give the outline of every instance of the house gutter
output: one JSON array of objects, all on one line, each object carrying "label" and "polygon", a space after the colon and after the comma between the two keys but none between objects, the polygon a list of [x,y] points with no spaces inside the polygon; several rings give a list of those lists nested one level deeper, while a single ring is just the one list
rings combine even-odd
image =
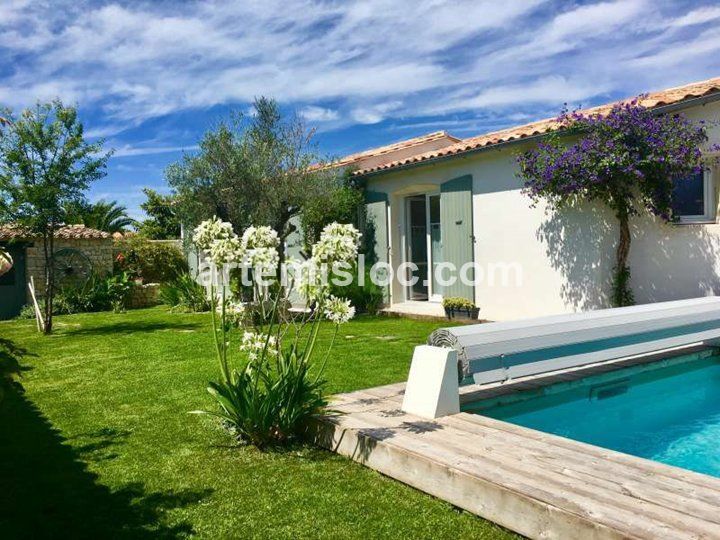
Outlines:
[{"label": "house gutter", "polygon": [[[440,156],[416,162],[401,165],[387,169],[372,172],[365,174],[357,175],[357,178],[367,179],[385,174],[406,170],[414,168],[437,164],[451,159],[469,157],[478,153],[491,150],[499,150],[508,147],[541,139],[550,134],[544,133],[484,146],[450,155]],[[664,114],[690,107],[704,104],[720,100],[720,92],[716,92],[712,94],[689,99],[676,103],[657,107],[651,110],[656,114]],[[562,131],[554,131],[553,133],[558,133],[562,134]]]}]

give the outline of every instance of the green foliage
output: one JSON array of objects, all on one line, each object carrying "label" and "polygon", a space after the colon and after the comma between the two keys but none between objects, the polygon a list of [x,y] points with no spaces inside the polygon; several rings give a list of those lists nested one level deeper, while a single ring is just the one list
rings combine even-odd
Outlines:
[{"label": "green foliage", "polygon": [[[243,442],[260,447],[284,445],[303,436],[312,420],[325,413],[328,402],[325,392],[326,382],[322,376],[332,343],[328,349],[322,366],[313,370],[313,356],[322,322],[322,306],[318,306],[317,313],[292,326],[281,319],[283,313],[279,306],[284,298],[281,289],[262,299],[258,303],[262,325],[251,331],[243,327],[240,348],[245,357],[236,370],[230,366],[230,343],[232,336],[238,332],[232,323],[236,315],[228,313],[229,304],[225,301],[224,294],[218,303],[220,309],[212,309],[213,336],[221,373],[220,381],[209,383],[208,390],[220,407],[220,412],[208,411],[195,411],[221,418],[227,428]],[[291,343],[286,349],[283,345],[284,337]],[[213,290],[210,296],[217,298]],[[292,329],[292,335],[287,334]]]},{"label": "green foliage", "polygon": [[328,178],[324,192],[318,196],[305,202],[300,218],[304,246],[310,246],[317,242],[324,227],[332,222],[357,224],[360,213],[364,208],[364,197],[363,190],[354,182],[349,171],[342,176]]},{"label": "green foliage", "polygon": [[368,313],[374,315],[378,313],[383,303],[384,297],[382,287],[374,283],[370,278],[370,274],[369,269],[366,269],[362,286],[358,277],[358,269],[356,265],[353,269],[353,279],[349,285],[339,286],[331,282],[331,294],[340,297],[346,298],[350,300],[352,305],[361,313]]},{"label": "green foliage", "polygon": [[50,103],[37,105],[23,111],[17,116],[10,111],[2,112],[5,119],[0,137],[0,222],[11,222],[26,229],[42,238],[46,274],[44,296],[47,301],[44,313],[44,326],[46,334],[52,332],[53,301],[55,292],[54,266],[51,262],[51,257],[54,252],[54,233],[67,219],[66,207],[84,202],[89,183],[104,177],[109,154],[103,152],[103,140],[91,144],[85,141],[83,128],[74,107],[66,107],[58,99]]},{"label": "green foliage", "polygon": [[228,424],[241,440],[261,448],[266,446],[283,444],[301,437],[305,434],[311,420],[322,414],[328,403],[324,390],[326,381],[310,373],[310,364],[293,351],[277,355],[276,360],[260,363],[250,363],[240,372],[235,372],[229,381],[211,382],[208,390],[218,402],[222,412],[215,414]]},{"label": "green foliage", "polygon": [[64,288],[57,292],[57,314],[67,314],[113,310],[117,312],[124,310],[127,306],[127,301],[133,286],[133,281],[127,273],[120,273],[110,276],[100,276],[93,274],[82,286]]},{"label": "green foliage", "polygon": [[115,258],[115,270],[126,272],[134,278],[139,278],[145,283],[164,283],[175,279],[188,269],[187,262],[181,249],[176,244],[153,241],[141,236],[130,236],[116,242],[115,249],[117,254]]},{"label": "green foliage", "polygon": [[[20,313],[16,317],[16,319],[31,319],[35,318],[35,313],[33,304],[25,304],[21,309]],[[41,300],[38,302],[42,304]],[[43,307],[41,304],[41,311]]]},{"label": "green foliage", "polygon": [[163,195],[149,188],[144,188],[143,191],[147,199],[140,206],[143,211],[147,214],[148,218],[139,223],[137,229],[140,234],[150,239],[160,240],[169,239],[176,239],[180,237],[180,220],[177,214],[175,206],[175,197],[171,195]]},{"label": "green foliage", "polygon": [[442,303],[444,308],[450,310],[473,310],[477,307],[474,302],[465,298],[461,297],[445,297]]},{"label": "green foliage", "polygon": [[201,285],[188,273],[182,273],[174,279],[162,285],[159,292],[160,301],[176,310],[186,312],[202,312],[207,311],[212,307],[205,288]]},{"label": "green foliage", "polygon": [[124,206],[120,206],[116,201],[99,201],[95,203],[89,203],[85,201],[70,203],[66,209],[66,222],[70,224],[82,224],[88,227],[111,233],[120,232],[124,232],[130,227],[134,225],[135,221],[127,215],[127,210]]},{"label": "green foliage", "polygon": [[254,104],[254,115],[247,117],[237,114],[205,134],[199,144],[200,148],[196,154],[184,156],[182,160],[168,167],[165,172],[166,180],[175,193],[178,212],[183,222],[194,225],[215,215],[232,224],[236,232],[241,232],[251,225],[266,225],[276,229],[282,240],[294,230],[290,220],[301,213],[306,206],[327,202],[321,208],[328,211],[328,195],[333,193],[343,184],[337,180],[338,170],[310,166],[320,161],[312,134],[298,118],[283,118],[277,102],[260,97]]}]

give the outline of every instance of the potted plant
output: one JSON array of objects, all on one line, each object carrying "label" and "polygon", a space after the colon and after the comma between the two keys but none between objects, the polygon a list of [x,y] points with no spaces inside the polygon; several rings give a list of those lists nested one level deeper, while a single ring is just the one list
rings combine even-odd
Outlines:
[{"label": "potted plant", "polygon": [[459,297],[449,297],[444,299],[443,300],[443,305],[446,315],[449,319],[458,318],[472,320],[478,319],[479,309],[472,301],[465,298]]}]

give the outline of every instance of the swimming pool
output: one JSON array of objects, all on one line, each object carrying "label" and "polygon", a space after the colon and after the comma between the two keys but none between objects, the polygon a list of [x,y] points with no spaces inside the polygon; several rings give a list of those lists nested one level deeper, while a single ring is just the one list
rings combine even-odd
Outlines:
[{"label": "swimming pool", "polygon": [[463,407],[467,411],[664,463],[715,476],[720,477],[720,356],[714,355],[700,357],[696,355],[628,368],[571,382],[553,384],[537,390],[512,393],[495,399],[476,402]]}]

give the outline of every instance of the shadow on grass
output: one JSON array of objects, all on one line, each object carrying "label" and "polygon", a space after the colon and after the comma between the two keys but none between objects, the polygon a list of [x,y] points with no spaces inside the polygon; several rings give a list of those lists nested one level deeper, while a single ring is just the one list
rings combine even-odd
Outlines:
[{"label": "shadow on grass", "polygon": [[0,406],[0,535],[5,538],[185,538],[193,533],[192,525],[186,522],[170,526],[163,524],[165,511],[197,504],[209,496],[212,490],[192,490],[148,492],[141,483],[132,483],[114,491],[98,483],[96,475],[89,471],[82,460],[83,456],[110,460],[113,455],[105,455],[114,446],[120,445],[128,434],[108,429],[77,436],[87,443],[77,448],[71,447],[28,398],[16,388],[10,388]]},{"label": "shadow on grass", "polygon": [[64,330],[62,333],[67,336],[116,335],[120,334],[143,333],[148,333],[160,331],[194,331],[205,327],[202,323],[168,322],[136,321],[119,321],[106,324]]},{"label": "shadow on grass", "polygon": [[0,404],[6,392],[9,388],[13,388],[20,393],[23,389],[20,381],[23,372],[31,369],[30,367],[21,363],[24,357],[36,355],[17,345],[11,340],[0,337]]}]

